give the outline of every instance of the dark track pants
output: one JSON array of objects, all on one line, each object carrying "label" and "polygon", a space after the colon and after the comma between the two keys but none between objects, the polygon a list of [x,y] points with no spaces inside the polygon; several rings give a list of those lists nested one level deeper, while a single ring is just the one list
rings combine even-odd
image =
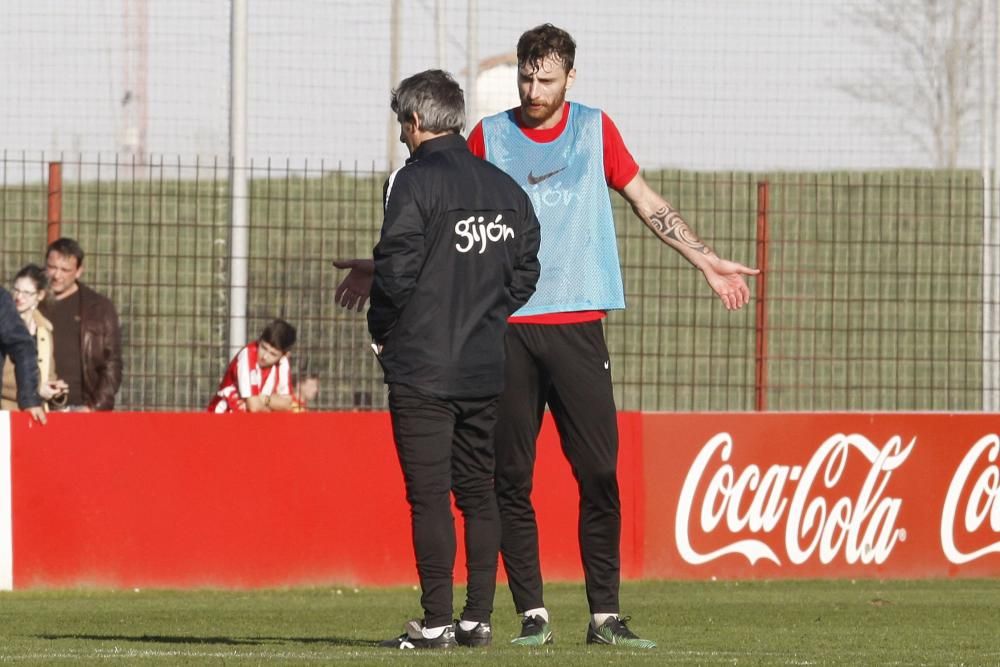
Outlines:
[{"label": "dark track pants", "polygon": [[578,483],[580,498],[578,532],[590,613],[619,613],[621,507],[617,477],[618,430],[607,349],[601,321],[578,324],[554,325],[510,324],[506,336],[505,389],[500,398],[495,442],[496,454],[496,488],[502,524],[501,552],[517,612],[544,606],[536,519],[530,496],[536,453],[536,440],[547,403],[560,435],[562,448]]},{"label": "dark track pants", "polygon": [[446,400],[429,397],[407,386],[394,384],[389,386],[389,405],[396,448],[405,481],[407,499],[411,508],[412,534],[417,567],[421,585],[425,625],[435,627],[451,624],[453,619],[453,574],[456,546],[455,531],[451,508],[451,492],[464,518],[468,587],[466,604],[461,619],[482,622],[489,621],[493,607],[500,536],[500,526],[493,484],[494,465],[493,432],[496,421],[497,398]]}]

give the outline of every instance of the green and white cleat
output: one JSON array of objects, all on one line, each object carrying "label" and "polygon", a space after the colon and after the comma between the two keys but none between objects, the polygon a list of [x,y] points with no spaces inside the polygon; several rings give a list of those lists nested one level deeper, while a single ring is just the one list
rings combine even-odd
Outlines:
[{"label": "green and white cleat", "polygon": [[522,621],[522,629],[520,635],[511,641],[511,644],[527,646],[540,646],[553,643],[553,636],[548,623],[539,616],[525,617]]},{"label": "green and white cleat", "polygon": [[587,644],[613,645],[630,648],[649,649],[656,648],[656,643],[650,640],[642,639],[629,630],[626,624],[631,617],[620,618],[610,617],[601,626],[595,629],[592,624],[588,624],[586,639]]}]

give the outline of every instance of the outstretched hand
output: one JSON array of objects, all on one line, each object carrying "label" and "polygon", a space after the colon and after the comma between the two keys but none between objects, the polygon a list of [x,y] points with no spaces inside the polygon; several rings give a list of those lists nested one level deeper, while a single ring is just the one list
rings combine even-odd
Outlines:
[{"label": "outstretched hand", "polygon": [[720,259],[705,265],[702,269],[706,280],[722,301],[728,310],[738,310],[750,302],[750,292],[743,276],[754,276],[760,273],[759,269],[751,268],[737,262]]},{"label": "outstretched hand", "polygon": [[349,310],[362,311],[369,297],[374,274],[374,263],[372,259],[350,259],[348,260],[333,260],[333,266],[339,269],[349,269],[349,273],[338,285],[335,292],[335,304]]}]

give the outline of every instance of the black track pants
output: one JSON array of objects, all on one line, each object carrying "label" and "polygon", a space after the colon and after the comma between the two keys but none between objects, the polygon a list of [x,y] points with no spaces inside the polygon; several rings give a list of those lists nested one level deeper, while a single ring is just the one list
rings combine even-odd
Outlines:
[{"label": "black track pants", "polygon": [[427,627],[449,625],[453,619],[453,574],[456,546],[455,530],[451,509],[451,492],[464,518],[468,585],[467,601],[461,619],[483,622],[489,621],[493,606],[500,535],[500,526],[493,484],[494,465],[493,432],[496,421],[497,398],[446,400],[426,396],[407,386],[394,384],[389,386],[389,406],[397,451],[405,482],[407,499],[411,508],[412,534],[417,567],[422,590],[421,602]]},{"label": "black track pants", "polygon": [[551,411],[560,436],[563,451],[571,466],[579,487],[579,540],[591,613],[619,613],[621,510],[617,477],[618,432],[608,353],[601,321],[577,324],[555,325],[510,324],[506,337],[506,385],[500,399],[496,435],[496,487],[502,526],[501,550],[517,612],[544,606],[536,519],[530,496],[536,453],[536,441],[546,403]]}]

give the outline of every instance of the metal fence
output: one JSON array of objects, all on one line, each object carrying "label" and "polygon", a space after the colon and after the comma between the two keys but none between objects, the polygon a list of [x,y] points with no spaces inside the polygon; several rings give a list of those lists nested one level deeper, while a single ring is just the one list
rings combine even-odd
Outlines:
[{"label": "metal fence", "polygon": [[[648,232],[617,195],[613,195],[628,308],[606,318],[618,408],[649,410],[978,410],[997,396],[994,314],[1000,306],[988,286],[998,280],[996,267],[984,269],[983,257],[998,249],[984,245],[982,183],[978,173],[966,171],[813,172],[760,174],[646,171],[645,178],[683,212],[697,232],[723,256],[764,267],[764,276],[753,283],[754,304],[736,313],[726,312],[697,272]],[[87,253],[83,280],[115,301],[123,323],[126,374],[119,405],[129,410],[192,410],[204,407],[228,362],[229,234],[228,164],[156,159],[142,165],[119,161],[63,163],[61,190],[50,193],[49,165],[41,160],[5,154],[0,177],[0,272],[9,279],[23,263],[42,261],[50,217],[61,219],[61,233],[78,238]],[[274,316],[283,316],[300,328],[292,369],[319,373],[322,388],[317,407],[324,409],[371,409],[385,406],[380,374],[368,350],[364,317],[335,307],[332,292],[340,276],[330,263],[336,257],[369,256],[381,221],[381,188],[385,174],[320,163],[300,168],[269,162],[250,167],[250,228],[249,328],[253,334]]]}]

